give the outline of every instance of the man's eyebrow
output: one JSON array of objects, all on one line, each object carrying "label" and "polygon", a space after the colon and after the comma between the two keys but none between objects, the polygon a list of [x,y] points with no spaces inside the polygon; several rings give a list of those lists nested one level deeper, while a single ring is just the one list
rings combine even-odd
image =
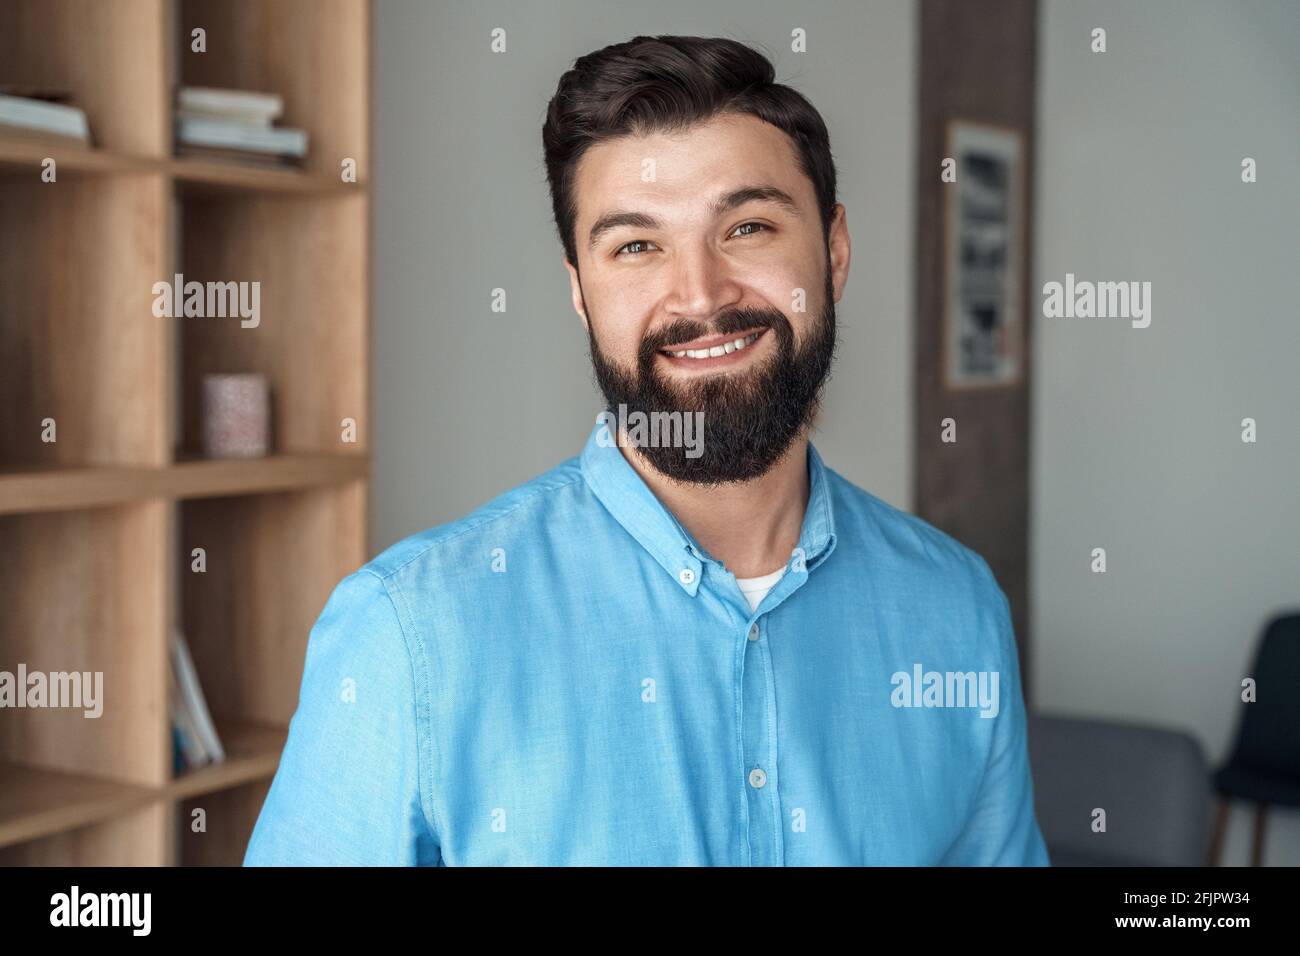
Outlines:
[{"label": "man's eyebrow", "polygon": [[712,211],[715,216],[723,214],[747,203],[758,201],[778,204],[795,216],[799,216],[799,210],[793,198],[786,192],[776,187],[763,185],[758,185],[739,188],[725,195],[715,202]]},{"label": "man's eyebrow", "polygon": [[597,219],[591,228],[589,235],[589,247],[594,248],[598,241],[605,233],[617,228],[625,226],[647,229],[655,229],[661,225],[658,219],[648,214],[628,211],[615,211],[604,215]]},{"label": "man's eyebrow", "polygon": [[[793,198],[786,192],[774,186],[747,186],[732,191],[719,198],[712,206],[712,215],[718,216],[751,202],[767,202],[780,205],[795,216],[799,216],[799,209]],[[589,247],[593,248],[604,234],[614,229],[625,226],[647,229],[659,228],[661,224],[657,218],[648,214],[630,211],[616,211],[600,216],[592,226],[589,233]]]}]

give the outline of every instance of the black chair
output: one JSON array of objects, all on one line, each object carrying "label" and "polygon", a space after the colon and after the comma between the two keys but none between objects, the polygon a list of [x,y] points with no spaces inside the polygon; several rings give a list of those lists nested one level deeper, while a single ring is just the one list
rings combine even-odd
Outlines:
[{"label": "black chair", "polygon": [[1263,864],[1265,823],[1269,806],[1300,807],[1300,613],[1275,616],[1264,632],[1250,675],[1255,681],[1256,701],[1244,703],[1232,756],[1213,776],[1213,784],[1220,796],[1210,859],[1211,865],[1218,865],[1231,799],[1241,799],[1255,803],[1252,866]]}]

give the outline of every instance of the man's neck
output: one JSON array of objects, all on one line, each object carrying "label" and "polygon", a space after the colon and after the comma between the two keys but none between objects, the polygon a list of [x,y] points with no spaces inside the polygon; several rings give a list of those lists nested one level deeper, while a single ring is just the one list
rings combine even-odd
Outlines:
[{"label": "man's neck", "polygon": [[740,579],[768,574],[787,564],[799,539],[809,495],[807,460],[807,438],[805,433],[792,444],[786,455],[763,475],[749,481],[710,486],[674,481],[653,468],[636,448],[627,444],[624,435],[619,449],[655,495],[710,555],[721,562]]}]

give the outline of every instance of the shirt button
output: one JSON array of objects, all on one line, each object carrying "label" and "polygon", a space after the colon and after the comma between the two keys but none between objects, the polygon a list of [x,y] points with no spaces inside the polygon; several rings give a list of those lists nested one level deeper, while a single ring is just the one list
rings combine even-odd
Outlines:
[{"label": "shirt button", "polygon": [[766,784],[766,773],[760,768],[754,768],[749,775],[749,782],[752,787],[756,789],[760,789]]},{"label": "shirt button", "polygon": [[683,568],[679,573],[679,581],[684,586],[689,586],[695,581],[695,572],[690,568]]},{"label": "shirt button", "polygon": [[758,623],[754,623],[749,630],[748,635],[748,639],[751,641],[758,641],[760,634]]}]

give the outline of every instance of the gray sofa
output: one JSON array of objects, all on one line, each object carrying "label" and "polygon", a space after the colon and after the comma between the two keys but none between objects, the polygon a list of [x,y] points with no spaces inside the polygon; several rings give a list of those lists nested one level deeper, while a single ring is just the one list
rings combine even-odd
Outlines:
[{"label": "gray sofa", "polygon": [[[1037,817],[1054,866],[1202,866],[1207,865],[1212,794],[1209,769],[1199,743],[1185,732],[1160,727],[1038,714],[1029,717],[1028,739]],[[1094,807],[1106,810],[1106,832],[1092,831]]]}]

